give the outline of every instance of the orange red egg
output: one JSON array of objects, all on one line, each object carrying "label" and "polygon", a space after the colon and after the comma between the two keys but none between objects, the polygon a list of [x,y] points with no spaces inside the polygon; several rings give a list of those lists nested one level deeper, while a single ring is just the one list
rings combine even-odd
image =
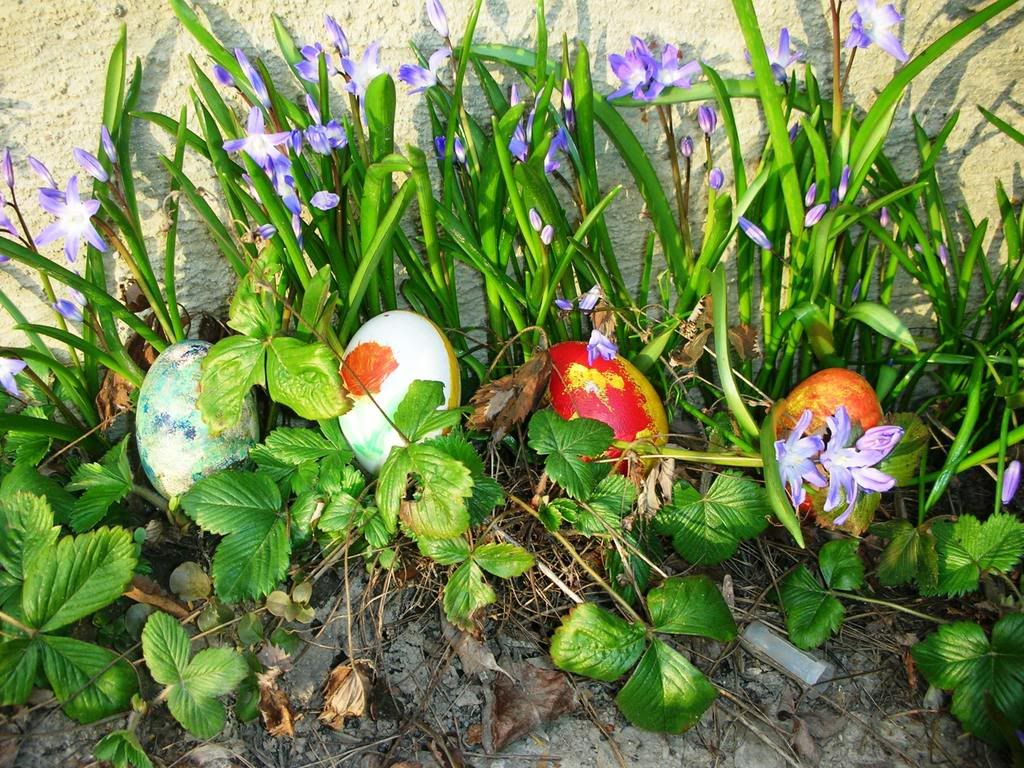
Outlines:
[{"label": "orange red egg", "polygon": [[863,431],[879,424],[883,417],[882,408],[875,392],[866,379],[855,372],[842,368],[830,368],[815,373],[796,386],[785,399],[785,408],[780,412],[777,422],[777,431],[780,435],[790,432],[806,408],[811,410],[813,417],[807,432],[811,434],[821,432],[826,426],[825,418],[833,415],[839,406],[845,406],[852,423],[860,426]]},{"label": "orange red egg", "polygon": [[[640,439],[649,439],[658,445],[667,441],[668,421],[664,406],[648,379],[631,363],[619,355],[610,361],[598,358],[588,365],[587,343],[571,341],[554,345],[549,350],[552,363],[552,373],[549,385],[549,395],[553,410],[564,419],[579,417],[595,419],[609,425],[613,429],[616,440],[631,442]],[[616,456],[621,452],[609,450],[609,455]]]}]

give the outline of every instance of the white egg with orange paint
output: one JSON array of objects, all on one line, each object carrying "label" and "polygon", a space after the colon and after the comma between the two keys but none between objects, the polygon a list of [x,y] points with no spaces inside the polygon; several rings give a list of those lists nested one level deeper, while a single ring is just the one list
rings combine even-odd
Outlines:
[{"label": "white egg with orange paint", "polygon": [[366,471],[377,474],[393,447],[403,445],[403,440],[389,422],[414,380],[441,381],[444,393],[444,408],[458,407],[460,395],[460,382],[457,357],[452,346],[440,328],[429,319],[411,311],[393,310],[374,317],[357,330],[347,345],[341,371],[342,379],[353,400],[353,407],[339,419],[341,428],[359,463]]}]

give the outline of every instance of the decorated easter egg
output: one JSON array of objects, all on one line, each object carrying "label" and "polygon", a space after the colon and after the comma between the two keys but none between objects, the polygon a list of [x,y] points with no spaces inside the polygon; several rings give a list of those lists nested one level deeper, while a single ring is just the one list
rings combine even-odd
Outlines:
[{"label": "decorated easter egg", "polygon": [[202,362],[212,345],[202,340],[187,340],[168,346],[153,363],[140,389],[136,419],[136,437],[141,464],[153,487],[167,498],[185,493],[197,480],[243,460],[258,437],[258,420],[254,401],[251,395],[244,400],[239,423],[213,436],[201,416],[197,401],[199,396]]},{"label": "decorated easter egg", "polygon": [[853,425],[859,424],[862,430],[878,425],[882,419],[883,415],[880,403],[874,390],[865,378],[855,372],[842,368],[832,368],[819,371],[798,384],[785,399],[785,405],[777,419],[777,433],[781,435],[790,432],[806,409],[810,409],[813,417],[807,433],[820,433],[826,426],[826,418],[833,415],[839,406],[845,406]]},{"label": "decorated easter egg", "polygon": [[[552,408],[563,418],[585,417],[601,421],[612,427],[616,440],[629,441],[647,438],[659,444],[667,440],[668,424],[664,406],[648,379],[631,363],[619,355],[609,361],[599,357],[588,365],[587,343],[571,341],[556,344],[549,349],[552,365],[549,392]],[[619,455],[619,451],[611,450],[609,456]]]},{"label": "decorated easter egg", "polygon": [[353,402],[351,409],[339,418],[341,428],[360,465],[369,473],[377,473],[393,447],[404,443],[389,421],[415,380],[440,381],[444,392],[444,409],[459,406],[460,382],[457,358],[451,344],[438,326],[425,317],[410,311],[396,310],[383,313],[366,322],[352,337],[346,348],[340,373]]}]

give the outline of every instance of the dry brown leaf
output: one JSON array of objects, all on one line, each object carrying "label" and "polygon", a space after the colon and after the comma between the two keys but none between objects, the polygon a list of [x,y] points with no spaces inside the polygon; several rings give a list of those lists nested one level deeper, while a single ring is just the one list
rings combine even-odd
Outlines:
[{"label": "dry brown leaf", "polygon": [[540,404],[546,392],[551,373],[551,359],[547,350],[538,349],[531,358],[513,373],[484,385],[480,387],[470,400],[475,409],[467,421],[468,428],[476,430],[491,430],[493,441],[498,441],[514,426],[524,421]]},{"label": "dry brown leaf", "polygon": [[677,367],[690,368],[694,367],[703,355],[705,351],[705,346],[712,329],[709,327],[705,327],[696,333],[683,347],[672,352],[669,362],[673,366]]},{"label": "dry brown leaf", "polygon": [[340,664],[331,671],[326,684],[324,694],[324,707],[319,719],[334,730],[342,730],[346,717],[362,717],[366,713],[371,686],[372,667],[366,660]]},{"label": "dry brown leaf", "polygon": [[475,746],[482,745],[483,737],[483,724],[475,723],[469,726],[466,732],[465,741],[467,745]]},{"label": "dry brown leaf", "polygon": [[506,675],[509,674],[500,667],[491,651],[485,643],[471,634],[455,627],[442,614],[442,628],[444,636],[451,645],[460,659],[465,674],[479,677],[483,672],[488,670]]},{"label": "dry brown leaf", "polygon": [[294,737],[294,715],[287,694],[277,686],[276,680],[280,673],[275,670],[257,675],[260,696],[259,707],[263,722],[270,736],[275,737]]},{"label": "dry brown leaf", "polygon": [[119,285],[122,303],[133,313],[138,313],[150,308],[149,302],[137,281],[133,278],[129,278]]},{"label": "dry brown leaf", "polygon": [[616,316],[610,305],[602,298],[599,301],[591,315],[591,320],[593,328],[597,330],[610,339],[614,340],[616,329]]},{"label": "dry brown leaf", "polygon": [[577,703],[574,691],[563,673],[538,667],[526,662],[509,662],[505,664],[513,677],[497,676],[492,687],[492,694],[488,699],[483,715],[484,747],[490,753],[495,752],[530,732],[543,723],[552,721],[576,708]]},{"label": "dry brown leaf", "polygon": [[753,360],[760,357],[760,348],[757,330],[748,324],[744,323],[730,327],[728,331],[728,340],[741,360]]},{"label": "dry brown leaf", "polygon": [[102,422],[111,422],[122,413],[132,410],[131,392],[136,388],[129,381],[113,371],[107,370],[95,400],[98,414]]}]

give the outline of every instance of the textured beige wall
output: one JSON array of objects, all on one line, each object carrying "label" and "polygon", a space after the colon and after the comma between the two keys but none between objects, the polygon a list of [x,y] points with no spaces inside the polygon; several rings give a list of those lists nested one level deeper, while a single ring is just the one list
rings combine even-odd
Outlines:
[{"label": "textured beige wall", "polygon": [[[74,146],[96,148],[105,66],[121,22],[127,25],[130,56],[142,58],[144,83],[140,108],[176,114],[189,88],[188,55],[209,63],[162,0],[70,0],[66,3],[0,0],[0,147],[9,145],[20,163],[29,152],[46,161],[61,184],[78,169],[69,153]],[[963,110],[939,168],[950,191],[969,205],[977,218],[994,213],[993,181],[998,177],[1019,196],[1023,190],[1020,149],[983,122],[974,105],[982,104],[1024,126],[1024,3],[1019,4],[997,22],[956,48],[914,84],[898,115],[900,126],[888,149],[895,158],[906,158],[914,153],[908,114],[914,112],[930,132],[936,132],[953,109]],[[598,83],[613,81],[605,55],[626,48],[630,33],[681,45],[686,56],[699,55],[728,76],[746,71],[739,31],[727,0],[637,1],[553,0],[547,13],[553,47],[563,33],[585,40],[592,53]],[[269,14],[277,12],[300,42],[326,41],[320,21],[325,10],[337,16],[357,52],[374,39],[382,40],[383,61],[395,74],[400,63],[410,60],[407,44],[410,38],[426,48],[437,44],[419,0],[367,0],[363,4],[298,0],[199,0],[198,5],[224,42],[273,61],[282,75]],[[231,288],[231,277],[192,216],[184,216],[180,241],[180,300],[193,309],[219,310]],[[780,26],[789,26],[797,43],[822,70],[829,60],[824,0],[754,0],[766,35],[773,44]],[[159,253],[160,204],[169,184],[156,156],[169,150],[167,138],[155,129],[139,125],[134,154],[147,231],[154,253]],[[958,0],[896,0],[906,19],[902,36],[909,53],[917,53],[981,3]],[[535,27],[533,0],[485,0],[477,39],[529,44]],[[853,94],[865,104],[893,73],[897,63],[876,48],[859,53],[853,76]],[[643,235],[636,193],[622,195],[609,213],[623,259],[637,253]],[[0,282],[32,319],[44,316],[34,278],[7,264]],[[400,97],[397,132],[401,141],[425,143],[425,112],[419,97]],[[759,127],[756,111],[749,107],[739,110],[748,156],[755,157]],[[664,157],[656,119],[644,123],[634,114],[633,123],[654,156]],[[469,11],[470,0],[445,0],[454,30],[462,27]],[[601,168],[605,184],[620,180],[625,171],[611,158]],[[31,204],[29,221],[37,231],[48,219]],[[24,167],[19,168],[21,187],[35,186]],[[191,167],[199,184],[208,179],[199,163]],[[0,337],[11,337],[8,318],[1,318]],[[683,122],[696,132],[691,111]],[[46,253],[62,259],[55,244]]]}]

